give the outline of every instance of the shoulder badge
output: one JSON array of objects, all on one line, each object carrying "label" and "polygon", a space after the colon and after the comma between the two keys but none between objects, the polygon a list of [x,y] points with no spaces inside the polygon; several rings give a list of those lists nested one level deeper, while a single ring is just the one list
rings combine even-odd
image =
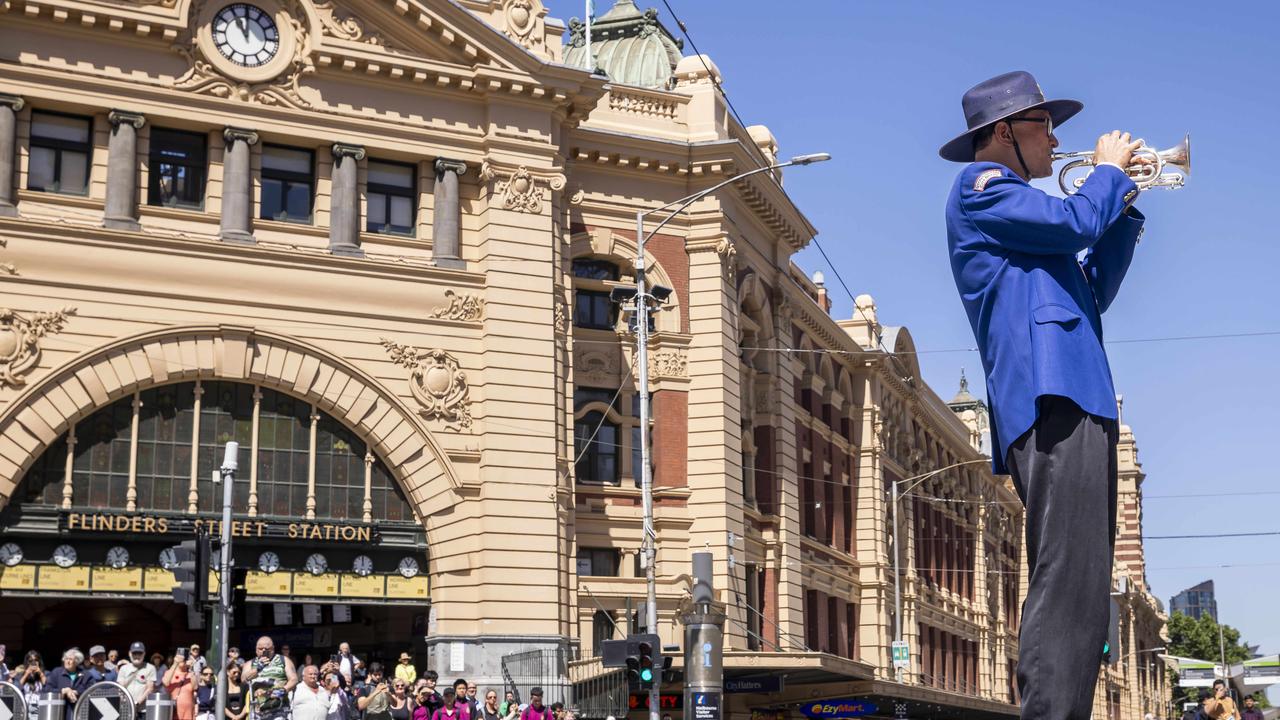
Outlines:
[{"label": "shoulder badge", "polygon": [[997,169],[991,169],[980,173],[976,178],[973,187],[974,192],[982,192],[990,181],[994,179],[1002,176],[1002,171]]}]

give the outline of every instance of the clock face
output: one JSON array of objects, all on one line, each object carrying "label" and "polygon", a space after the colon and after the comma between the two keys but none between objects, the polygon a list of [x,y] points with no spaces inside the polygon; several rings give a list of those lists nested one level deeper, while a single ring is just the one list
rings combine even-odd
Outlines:
[{"label": "clock face", "polygon": [[0,547],[0,561],[6,566],[14,566],[21,562],[23,558],[23,553],[20,547],[16,543],[8,542]]},{"label": "clock face", "polygon": [[400,562],[397,569],[403,577],[408,578],[415,577],[419,572],[419,566],[417,561],[411,557],[404,557]]},{"label": "clock face", "polygon": [[270,61],[280,48],[279,31],[273,18],[258,7],[243,3],[236,3],[223,8],[215,17],[212,24],[213,41],[220,53],[229,60],[244,67],[258,67]]},{"label": "clock face", "polygon": [[175,568],[178,563],[173,547],[167,547],[162,549],[159,555],[159,562],[162,568],[166,570],[171,570]]},{"label": "clock face", "polygon": [[305,569],[313,575],[320,575],[326,572],[328,568],[327,560],[321,553],[314,553],[307,558],[305,565]]},{"label": "clock face", "polygon": [[120,546],[116,546],[109,549],[106,558],[107,562],[112,568],[119,569],[126,567],[129,563],[129,554],[126,548]]},{"label": "clock face", "polygon": [[276,553],[268,551],[262,553],[258,560],[259,569],[263,572],[268,574],[276,572],[280,567],[280,560]]},{"label": "clock face", "polygon": [[58,546],[53,553],[53,559],[56,565],[63,568],[67,568],[76,564],[77,560],[77,554],[74,548],[69,545],[64,544]]},{"label": "clock face", "polygon": [[372,559],[365,555],[361,555],[356,557],[353,563],[353,572],[362,577],[370,575],[373,569]]}]

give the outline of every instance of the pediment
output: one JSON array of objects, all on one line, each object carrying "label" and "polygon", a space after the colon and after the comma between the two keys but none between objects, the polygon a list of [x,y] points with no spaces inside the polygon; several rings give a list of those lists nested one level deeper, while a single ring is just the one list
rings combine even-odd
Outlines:
[{"label": "pediment", "polygon": [[[256,0],[258,5],[278,5],[301,24],[310,37],[308,51],[314,54],[351,52],[362,55],[383,55],[404,60],[446,64],[469,68],[486,66],[511,70],[534,70],[543,62],[497,29],[466,10],[451,3],[438,0],[284,0],[280,2]],[[193,33],[211,8],[234,4],[242,0],[177,0],[178,20]],[[516,4],[530,5],[528,12],[545,11],[537,0],[512,0]]]}]

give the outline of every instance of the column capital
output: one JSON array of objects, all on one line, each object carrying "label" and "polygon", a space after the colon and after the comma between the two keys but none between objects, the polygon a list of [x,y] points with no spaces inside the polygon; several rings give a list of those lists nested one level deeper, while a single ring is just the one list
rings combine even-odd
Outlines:
[{"label": "column capital", "polygon": [[223,133],[224,140],[229,143],[237,141],[242,141],[251,146],[258,142],[258,135],[255,130],[231,127],[225,127]]},{"label": "column capital", "polygon": [[359,161],[364,159],[366,155],[365,148],[359,145],[340,143],[334,143],[331,148],[332,155],[336,158],[341,157],[349,157]]},{"label": "column capital", "polygon": [[108,120],[113,128],[117,127],[122,124],[127,124],[131,125],[136,129],[141,129],[145,123],[145,118],[142,114],[116,109],[112,109],[108,115]]},{"label": "column capital", "polygon": [[459,176],[464,175],[467,169],[467,165],[464,161],[444,158],[437,158],[434,163],[434,169],[437,174],[441,174],[445,172],[452,172]]},{"label": "column capital", "polygon": [[19,96],[0,93],[0,105],[9,106],[15,113],[21,111],[25,105],[25,100]]}]

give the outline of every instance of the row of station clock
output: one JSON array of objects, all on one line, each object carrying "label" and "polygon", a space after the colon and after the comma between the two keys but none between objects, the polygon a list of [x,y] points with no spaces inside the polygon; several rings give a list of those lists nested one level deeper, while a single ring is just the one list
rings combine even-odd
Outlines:
[{"label": "row of station clock", "polygon": [[[78,563],[78,556],[74,547],[68,544],[61,544],[54,549],[52,559],[57,566],[68,569]],[[23,549],[15,542],[7,542],[0,546],[0,564],[11,567],[17,565],[24,559]],[[304,564],[304,569],[314,575],[321,575],[331,571],[328,559],[320,552],[309,554]],[[106,562],[110,567],[118,569],[128,567],[131,556],[125,547],[116,545],[107,551]],[[281,569],[281,560],[275,552],[265,551],[258,556],[258,569],[264,573],[271,574]],[[417,577],[421,569],[416,558],[405,556],[397,564],[397,572],[405,578]],[[373,574],[373,561],[368,555],[359,555],[352,561],[351,572],[362,577]],[[177,559],[172,548],[164,548],[159,555],[159,564],[167,571],[177,566]]]}]

